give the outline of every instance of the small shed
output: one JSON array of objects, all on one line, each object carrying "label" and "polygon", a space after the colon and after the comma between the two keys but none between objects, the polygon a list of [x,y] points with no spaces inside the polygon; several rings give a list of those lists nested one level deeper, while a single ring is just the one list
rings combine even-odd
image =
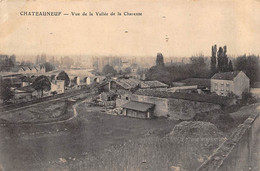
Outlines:
[{"label": "small shed", "polygon": [[153,116],[153,112],[155,104],[147,103],[143,102],[131,101],[121,106],[123,109],[123,115],[131,117],[140,118],[151,118]]}]

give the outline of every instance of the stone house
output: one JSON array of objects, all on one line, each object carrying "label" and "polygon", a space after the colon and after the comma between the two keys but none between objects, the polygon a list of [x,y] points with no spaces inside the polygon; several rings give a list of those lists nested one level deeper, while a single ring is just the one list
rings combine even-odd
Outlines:
[{"label": "stone house", "polygon": [[153,109],[155,105],[150,103],[139,102],[133,101],[129,101],[129,102],[123,105],[122,106],[123,110],[122,114],[125,116],[139,118],[144,118],[142,119],[151,118],[153,117]]},{"label": "stone house", "polygon": [[117,96],[116,101],[116,106],[119,107],[120,107],[125,104],[129,102],[131,98],[132,94],[131,92],[124,90],[117,90],[116,92]]},{"label": "stone house", "polygon": [[57,92],[55,93],[60,94],[64,93],[65,89],[65,81],[63,80],[53,80],[51,83],[51,91],[52,93]]},{"label": "stone house", "polygon": [[242,93],[245,92],[249,92],[250,88],[250,80],[243,71],[237,71],[233,72],[229,72],[217,73],[211,78],[211,93],[216,93],[217,95],[224,96],[228,96],[228,94],[233,93],[239,97],[240,98],[242,97]]}]

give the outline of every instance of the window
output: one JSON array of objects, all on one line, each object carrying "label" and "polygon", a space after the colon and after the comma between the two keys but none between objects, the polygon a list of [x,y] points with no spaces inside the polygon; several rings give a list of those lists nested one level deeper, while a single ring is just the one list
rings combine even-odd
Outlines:
[{"label": "window", "polygon": [[226,91],[228,91],[229,93],[230,89],[230,84],[228,83],[226,83]]},{"label": "window", "polygon": [[224,83],[222,83],[221,86],[221,91],[224,91]]},{"label": "window", "polygon": [[218,90],[218,83],[215,83],[215,90]]}]

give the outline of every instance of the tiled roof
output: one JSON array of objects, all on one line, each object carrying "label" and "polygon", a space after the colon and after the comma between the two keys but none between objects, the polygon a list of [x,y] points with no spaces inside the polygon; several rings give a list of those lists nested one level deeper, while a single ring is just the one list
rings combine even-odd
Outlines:
[{"label": "tiled roof", "polygon": [[130,89],[135,88],[139,85],[140,85],[141,81],[135,79],[131,79],[132,78],[128,79],[119,79],[114,81],[121,86],[126,89]]},{"label": "tiled roof", "polygon": [[154,104],[141,102],[131,101],[127,103],[123,105],[122,104],[122,108],[130,109],[138,111],[145,112],[154,107],[156,105]]},{"label": "tiled roof", "polygon": [[216,73],[211,79],[226,80],[232,80],[237,76],[240,71],[236,71],[234,72],[230,72]]},{"label": "tiled roof", "polygon": [[136,86],[140,86],[142,88],[150,88],[163,87],[167,87],[169,86],[165,84],[158,81],[142,81],[137,79],[131,78],[127,79],[123,78],[125,79],[118,79],[114,81],[121,86],[126,89],[132,89],[138,87]]},{"label": "tiled roof", "polygon": [[[145,83],[149,88],[164,87],[168,87],[168,85],[163,83],[156,80],[154,81],[144,81],[144,85]],[[142,86],[141,87],[142,89]]]},{"label": "tiled roof", "polygon": [[221,96],[216,96],[204,94],[190,93],[186,93],[172,92],[155,90],[145,89],[139,89],[133,94],[140,95],[149,96],[163,98],[170,98],[187,100],[194,101],[209,103],[217,104],[222,105],[227,105],[231,99],[227,97]]},{"label": "tiled roof", "polygon": [[186,85],[195,85],[207,87],[210,87],[210,79],[198,78],[190,78],[183,80],[177,82],[179,83],[184,83]]}]

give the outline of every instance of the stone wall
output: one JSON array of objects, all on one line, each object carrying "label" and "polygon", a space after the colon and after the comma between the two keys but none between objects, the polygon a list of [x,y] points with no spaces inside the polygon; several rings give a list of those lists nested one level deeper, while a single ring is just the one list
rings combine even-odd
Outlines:
[{"label": "stone wall", "polygon": [[209,157],[207,161],[202,164],[196,171],[209,171],[207,170],[216,171],[239,171],[237,170],[246,171],[260,171],[260,162],[259,164],[260,158],[260,121],[259,112],[251,115],[243,124],[239,125],[237,129],[218,149],[218,150]]},{"label": "stone wall", "polygon": [[154,114],[154,116],[161,117],[161,116],[168,117],[171,119],[178,120],[186,120],[190,119],[194,117],[196,113],[205,112],[221,108],[220,105],[202,102],[198,102],[194,101],[180,99],[168,98],[161,98],[149,96],[139,95],[133,94],[130,100],[156,104],[155,105]]},{"label": "stone wall", "polygon": [[202,102],[191,101],[187,100],[177,99],[169,99],[168,105],[169,107],[168,115],[169,115],[171,119],[179,120],[178,119],[184,120],[188,120],[192,118],[198,113],[206,112],[222,108],[220,106],[220,105]]}]

